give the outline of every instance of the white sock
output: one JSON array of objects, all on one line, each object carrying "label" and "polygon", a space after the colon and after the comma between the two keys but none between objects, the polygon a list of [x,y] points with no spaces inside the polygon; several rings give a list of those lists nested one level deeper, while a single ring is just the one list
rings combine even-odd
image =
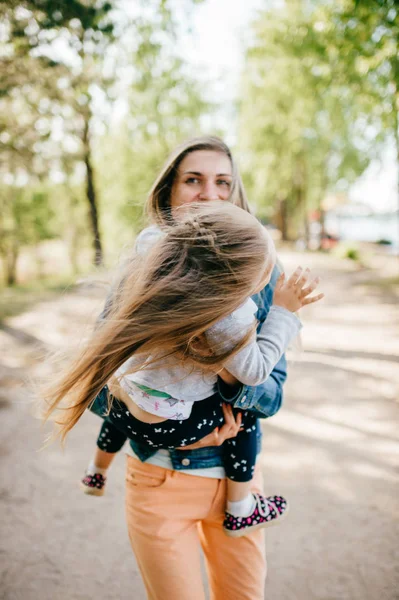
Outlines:
[{"label": "white sock", "polygon": [[97,473],[98,473],[104,476],[107,472],[107,469],[101,468],[100,468],[94,464],[96,463],[92,460],[91,460],[86,470],[87,474],[89,475],[93,475]]},{"label": "white sock", "polygon": [[245,517],[251,515],[254,510],[255,506],[255,499],[251,493],[242,500],[233,502],[227,501],[227,511],[231,514],[236,517]]}]

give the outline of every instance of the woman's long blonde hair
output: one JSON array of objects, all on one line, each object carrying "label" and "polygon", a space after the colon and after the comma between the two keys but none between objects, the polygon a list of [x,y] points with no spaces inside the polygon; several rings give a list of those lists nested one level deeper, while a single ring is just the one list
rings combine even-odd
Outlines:
[{"label": "woman's long blonde hair", "polygon": [[173,355],[198,367],[221,366],[226,358],[246,344],[252,332],[247,333],[232,350],[205,355],[198,352],[198,339],[211,325],[231,313],[251,295],[268,270],[272,269],[275,259],[273,242],[255,217],[228,202],[214,201],[187,206],[173,225],[163,227],[163,234],[145,256],[133,256],[122,279],[122,283],[115,297],[108,317],[92,334],[80,355],[45,396],[47,403],[46,420],[60,404],[64,409],[57,420],[62,440],[76,423],[117,369],[132,355],[136,356],[134,371],[148,367],[148,357],[155,354],[159,358]]},{"label": "woman's long blonde hair", "polygon": [[154,183],[147,199],[146,207],[146,211],[150,219],[159,225],[172,219],[172,214],[170,210],[172,189],[179,166],[185,157],[189,154],[196,151],[213,151],[225,155],[229,158],[232,168],[232,180],[229,198],[229,202],[251,213],[243,184],[237,166],[230,150],[223,140],[215,136],[201,136],[184,142],[173,151],[166,161]]}]

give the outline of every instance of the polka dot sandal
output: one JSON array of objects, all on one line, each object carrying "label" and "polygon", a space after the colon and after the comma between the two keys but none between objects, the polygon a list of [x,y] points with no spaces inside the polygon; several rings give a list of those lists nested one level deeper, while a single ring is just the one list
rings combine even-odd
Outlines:
[{"label": "polka dot sandal", "polygon": [[102,496],[105,491],[105,487],[106,479],[103,475],[99,473],[91,474],[86,473],[85,477],[81,481],[80,486],[84,493],[91,495]]},{"label": "polka dot sandal", "polygon": [[280,496],[265,497],[254,492],[253,496],[255,500],[255,506],[252,514],[246,517],[238,517],[226,512],[223,527],[226,534],[231,537],[239,537],[247,535],[258,529],[268,527],[281,522],[288,512],[288,503],[286,499]]}]

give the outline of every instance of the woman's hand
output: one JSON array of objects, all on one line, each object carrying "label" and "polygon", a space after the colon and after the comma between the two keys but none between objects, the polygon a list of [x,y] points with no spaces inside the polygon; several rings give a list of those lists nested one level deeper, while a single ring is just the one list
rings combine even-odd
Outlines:
[{"label": "woman's hand", "polygon": [[221,446],[225,440],[236,437],[242,425],[242,414],[239,412],[234,418],[232,407],[228,404],[224,403],[222,407],[225,423],[219,428],[217,428],[209,434],[195,443],[182,447],[176,449],[181,450],[191,450],[213,446]]},{"label": "woman's hand", "polygon": [[322,293],[314,296],[309,296],[317,287],[320,281],[319,276],[310,280],[310,270],[306,268],[305,272],[301,267],[298,267],[287,281],[282,273],[277,281],[274,292],[273,299],[273,304],[285,308],[294,313],[304,306],[321,300],[324,296]]}]

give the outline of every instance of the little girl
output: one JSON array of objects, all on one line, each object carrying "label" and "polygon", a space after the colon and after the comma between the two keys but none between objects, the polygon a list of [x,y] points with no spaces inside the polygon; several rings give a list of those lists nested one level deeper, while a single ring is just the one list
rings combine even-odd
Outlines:
[{"label": "little girl", "polygon": [[[216,372],[224,368],[246,385],[258,385],[265,380],[301,326],[293,312],[323,296],[307,297],[316,284],[304,287],[305,279],[297,273],[285,283],[282,277],[276,287],[273,307],[256,337],[255,303],[248,297],[263,289],[268,282],[275,262],[275,249],[266,231],[254,217],[231,204],[207,201],[206,206],[192,204],[178,224],[163,228],[162,234],[144,254],[137,253],[130,262],[107,319],[96,329],[79,358],[48,395],[49,404],[46,419],[66,397],[68,403],[59,422],[63,439],[90,405],[108,398],[107,425],[102,433],[104,451],[113,452],[113,434],[121,431],[122,437],[137,438],[154,448],[175,448],[191,444],[206,436],[223,422],[222,404],[215,392]],[[269,498],[249,493],[256,460],[256,416],[245,410],[242,420],[243,428],[235,438],[224,442],[224,465],[228,479],[227,508],[224,529],[229,536],[241,536],[272,523],[286,512],[287,504],[284,498],[277,496]],[[204,335],[211,351],[203,353],[198,342]]]}]

